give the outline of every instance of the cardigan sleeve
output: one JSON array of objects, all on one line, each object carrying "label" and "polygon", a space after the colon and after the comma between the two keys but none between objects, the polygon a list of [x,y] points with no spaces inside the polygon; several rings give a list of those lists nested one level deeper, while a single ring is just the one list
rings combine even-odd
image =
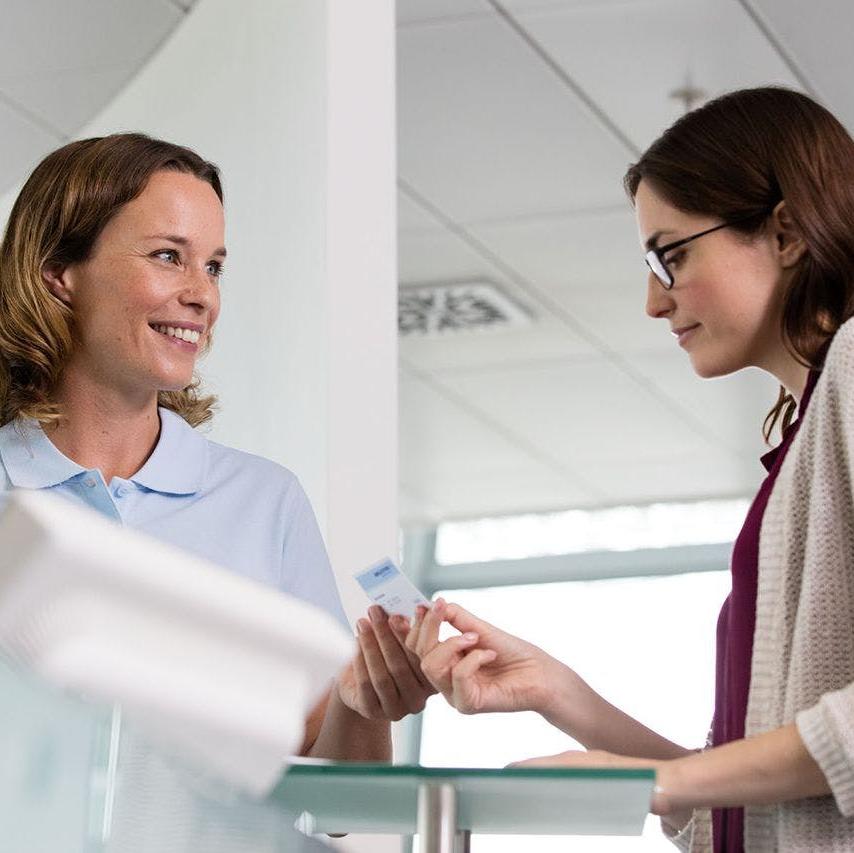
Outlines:
[{"label": "cardigan sleeve", "polygon": [[[854,516],[854,385],[854,322],[848,321],[839,330],[828,353],[824,368],[823,410],[827,414],[820,426],[819,443],[824,453],[824,476],[839,478],[832,509],[836,530],[851,530],[850,524]],[[796,725],[807,749],[825,775],[839,810],[846,817],[854,816],[854,683],[821,695],[817,703],[796,715]],[[854,532],[849,532],[840,542],[833,555],[824,554],[823,567],[844,573],[850,584],[854,582]],[[840,648],[840,660],[853,654],[849,644],[845,641],[845,648]],[[830,509],[810,506],[810,516]],[[831,559],[835,565],[829,567],[826,561]],[[849,629],[854,634],[854,623]]]},{"label": "cardigan sleeve", "polygon": [[842,689],[824,694],[816,705],[799,713],[796,718],[796,725],[808,751],[819,766],[828,782],[840,813],[846,817],[854,816],[854,684]]},{"label": "cardigan sleeve", "polygon": [[712,847],[712,834],[711,811],[707,809],[695,809],[691,819],[682,830],[675,834],[671,833],[662,821],[662,829],[664,834],[677,848],[685,853],[711,853]]}]

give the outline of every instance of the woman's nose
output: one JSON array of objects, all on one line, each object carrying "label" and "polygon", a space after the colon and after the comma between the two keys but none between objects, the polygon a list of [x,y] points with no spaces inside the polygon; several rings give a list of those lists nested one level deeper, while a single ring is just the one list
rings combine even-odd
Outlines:
[{"label": "woman's nose", "polygon": [[210,276],[205,270],[192,275],[181,295],[181,301],[185,304],[198,306],[204,309],[210,309],[217,303],[219,298],[218,285],[211,281]]},{"label": "woman's nose", "polygon": [[648,271],[647,288],[646,311],[647,315],[653,318],[661,318],[667,316],[672,310],[674,306],[674,301],[669,291],[665,289],[659,280],[652,271]]}]

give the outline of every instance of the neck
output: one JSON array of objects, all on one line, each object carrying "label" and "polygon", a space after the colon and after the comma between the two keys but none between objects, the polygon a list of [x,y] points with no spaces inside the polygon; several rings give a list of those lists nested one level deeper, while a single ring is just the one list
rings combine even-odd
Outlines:
[{"label": "neck", "polygon": [[156,446],[160,428],[156,393],[132,399],[67,372],[56,395],[56,400],[61,406],[64,417],[56,427],[47,430],[46,435],[63,454],[85,468],[100,469],[107,484],[116,476],[127,479],[140,470]]},{"label": "neck", "polygon": [[775,377],[794,399],[797,403],[801,401],[808,381],[810,369],[797,361],[788,351],[784,350],[777,358],[771,361],[766,365],[758,365]]}]

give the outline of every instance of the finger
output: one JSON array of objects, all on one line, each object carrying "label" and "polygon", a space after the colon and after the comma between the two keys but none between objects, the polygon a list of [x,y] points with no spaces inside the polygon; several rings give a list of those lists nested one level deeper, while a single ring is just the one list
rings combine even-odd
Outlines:
[{"label": "finger", "polygon": [[487,622],[476,617],[459,605],[454,603],[449,603],[446,608],[444,617],[447,622],[462,633],[470,631],[483,635],[485,635],[490,631],[498,630],[494,626]]},{"label": "finger", "polygon": [[368,719],[375,719],[382,716],[382,706],[373,687],[361,647],[360,645],[352,662],[354,677],[357,689],[358,701],[361,709],[360,713]]},{"label": "finger", "polygon": [[478,640],[478,635],[471,633],[467,633],[449,639],[439,644],[427,655],[421,661],[421,669],[432,685],[443,693],[450,702],[452,686],[451,671],[461,661],[467,650],[471,648]]},{"label": "finger", "polygon": [[407,647],[406,641],[410,628],[410,621],[405,617],[398,615],[389,616],[389,624],[398,641],[406,654],[410,666],[420,686],[430,695],[436,692],[436,690],[424,674],[421,668],[420,661],[416,654]]},{"label": "finger", "polygon": [[478,649],[473,649],[458,663],[451,669],[451,688],[454,706],[463,713],[476,713],[482,709],[474,702],[474,677],[480,668],[495,660],[497,654],[494,650]]},{"label": "finger", "polygon": [[415,652],[417,641],[423,622],[424,617],[429,609],[422,605],[417,605],[415,609],[415,615],[412,621],[406,640],[406,646],[410,651]]},{"label": "finger", "polygon": [[424,615],[414,650],[421,659],[433,649],[439,642],[439,632],[445,616],[446,602],[440,597]]},{"label": "finger", "polygon": [[423,709],[426,698],[424,690],[411,666],[408,654],[395,635],[390,626],[387,615],[382,608],[375,605],[369,609],[373,630],[383,657],[386,670],[393,680],[404,709],[410,713],[418,713]]},{"label": "finger", "polygon": [[388,619],[388,623],[395,636],[402,645],[405,645],[405,640],[410,630],[411,626],[410,620],[406,617],[400,614],[391,614]]},{"label": "finger", "polygon": [[400,695],[394,681],[387,667],[375,633],[372,624],[366,620],[360,619],[358,623],[360,629],[359,641],[371,683],[381,705],[384,716],[393,720],[400,719],[403,715]]}]

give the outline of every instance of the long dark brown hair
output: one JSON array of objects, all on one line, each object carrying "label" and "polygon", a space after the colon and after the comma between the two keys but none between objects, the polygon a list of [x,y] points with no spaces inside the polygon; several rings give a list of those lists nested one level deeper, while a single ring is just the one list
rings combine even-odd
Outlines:
[{"label": "long dark brown hair", "polygon": [[[767,215],[782,199],[807,247],[785,295],[782,322],[783,339],[794,356],[806,367],[820,368],[824,342],[854,313],[854,141],[839,121],[825,108],[807,96],[781,87],[764,87],[728,93],[679,118],[627,171],[623,184],[633,201],[642,179],[673,206],[687,213],[715,216],[725,221],[746,220],[732,227],[746,235],[756,235],[765,225]],[[789,426],[798,408],[794,400],[782,386],[778,399],[764,421],[763,434],[768,441],[776,424]]]},{"label": "long dark brown hair", "polygon": [[[72,310],[49,291],[42,278],[42,270],[49,264],[69,265],[87,260],[101,231],[118,211],[142,192],[155,171],[172,170],[191,174],[210,184],[222,202],[223,194],[218,169],[190,149],[137,133],[125,133],[73,142],[49,154],[30,175],[12,209],[0,250],[0,426],[19,418],[34,418],[44,425],[57,422],[63,415],[53,396],[74,346],[74,318]],[[159,404],[175,412],[195,427],[211,417],[215,397],[200,395],[198,378],[181,391],[160,391]]]}]

